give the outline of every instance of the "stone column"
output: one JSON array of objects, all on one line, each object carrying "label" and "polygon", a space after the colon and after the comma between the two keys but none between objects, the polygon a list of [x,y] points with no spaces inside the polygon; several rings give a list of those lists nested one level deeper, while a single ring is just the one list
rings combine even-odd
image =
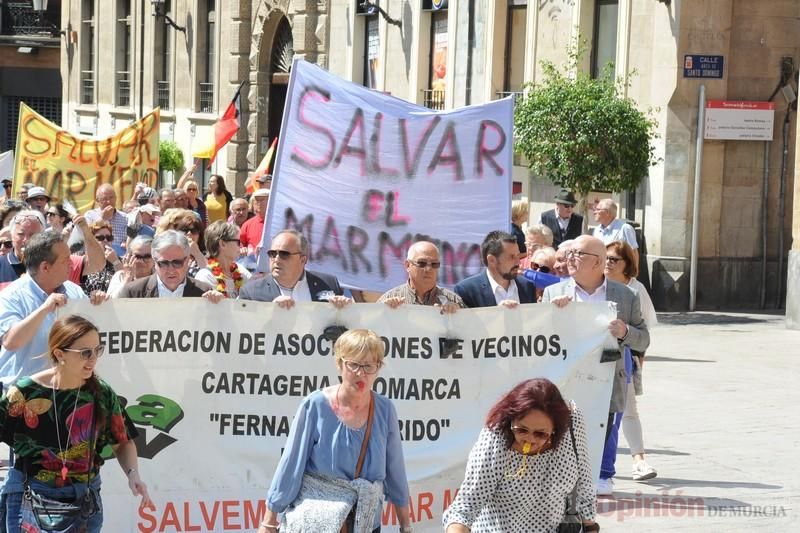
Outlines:
[{"label": "stone column", "polygon": [[[788,256],[787,279],[786,308],[786,328],[800,330],[800,200],[800,165],[795,165],[793,197],[791,217],[792,221],[792,246]],[[796,135],[795,155],[800,147],[800,135]],[[800,127],[797,132],[800,133]]]}]

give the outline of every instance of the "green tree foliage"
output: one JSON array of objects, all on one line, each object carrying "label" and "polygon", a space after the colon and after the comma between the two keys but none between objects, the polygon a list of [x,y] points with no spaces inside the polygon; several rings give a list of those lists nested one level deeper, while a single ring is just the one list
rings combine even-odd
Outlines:
[{"label": "green tree foliage", "polygon": [[633,100],[622,95],[622,84],[615,81],[610,67],[605,68],[601,76],[595,79],[583,73],[576,74],[580,52],[570,52],[570,60],[563,72],[550,62],[543,62],[544,82],[539,85],[528,84],[528,93],[518,99],[515,109],[515,149],[527,158],[530,167],[536,174],[550,179],[553,183],[574,191],[582,196],[593,190],[616,192],[635,189],[647,175],[649,167],[657,163],[652,142],[656,135],[656,122],[650,115],[637,109]]},{"label": "green tree foliage", "polygon": [[160,141],[159,148],[159,170],[176,172],[184,167],[184,156],[178,144],[172,141],[167,140],[165,141]]}]

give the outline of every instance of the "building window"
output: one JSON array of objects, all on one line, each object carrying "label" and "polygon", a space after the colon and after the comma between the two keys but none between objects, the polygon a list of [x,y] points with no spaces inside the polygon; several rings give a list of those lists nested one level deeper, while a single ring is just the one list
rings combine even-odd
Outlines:
[{"label": "building window", "polygon": [[506,44],[504,70],[504,83],[503,96],[521,92],[524,81],[525,51],[527,24],[527,5],[516,2],[509,2],[507,20]]},{"label": "building window", "polygon": [[[601,74],[604,67],[610,62],[614,63],[616,59],[617,37],[618,8],[619,0],[596,0],[594,23],[593,48],[591,70],[592,77],[597,77]],[[612,72],[616,77],[616,68]]]},{"label": "building window", "polygon": [[364,86],[373,89],[377,89],[377,73],[379,61],[380,40],[379,35],[379,16],[376,14],[365,17],[365,45],[364,82]]},{"label": "building window", "polygon": [[131,0],[117,0],[116,5],[117,10],[115,39],[116,43],[115,47],[116,53],[116,105],[119,107],[130,107],[131,103],[131,92],[132,68],[131,53],[132,49],[131,14]]},{"label": "building window", "polygon": [[439,110],[444,109],[444,105],[446,90],[448,33],[448,20],[447,11],[432,11],[431,16],[431,25],[429,86],[424,95],[424,106]]},{"label": "building window", "polygon": [[201,75],[201,79],[199,83],[199,112],[212,113],[214,110],[214,94],[216,55],[216,38],[215,27],[216,25],[215,0],[205,0],[205,5],[206,9],[200,11],[201,24],[204,48],[200,49],[206,51],[201,58],[201,68],[199,71]]},{"label": "building window", "polygon": [[81,27],[82,25],[80,48],[80,59],[81,71],[80,84],[81,104],[95,104],[95,24],[94,20],[95,14],[95,0],[83,0],[81,11]]},{"label": "building window", "polygon": [[[171,74],[172,62],[172,32],[170,26],[166,24],[156,24],[155,30],[154,55],[155,64],[154,67],[155,89],[156,99],[155,105],[159,107],[163,110],[167,110],[171,109],[171,82],[172,78]],[[171,0],[165,0],[164,7],[165,12],[172,17],[171,8]]]}]

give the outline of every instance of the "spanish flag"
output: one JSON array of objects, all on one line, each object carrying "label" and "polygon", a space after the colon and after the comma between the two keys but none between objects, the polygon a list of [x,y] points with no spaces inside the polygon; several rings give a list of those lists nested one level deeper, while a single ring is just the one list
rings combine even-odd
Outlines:
[{"label": "spanish flag", "polygon": [[270,147],[258,166],[248,181],[246,187],[246,192],[250,194],[260,187],[256,184],[256,180],[260,177],[269,173],[271,163],[277,143],[278,139],[276,136],[273,141]]},{"label": "spanish flag", "polygon": [[207,159],[209,169],[214,160],[218,151],[224,147],[240,128],[241,104],[241,97],[240,92],[245,82],[243,81],[238,88],[231,102],[219,120],[212,126],[200,129],[197,141],[193,146],[192,157],[199,159]]}]

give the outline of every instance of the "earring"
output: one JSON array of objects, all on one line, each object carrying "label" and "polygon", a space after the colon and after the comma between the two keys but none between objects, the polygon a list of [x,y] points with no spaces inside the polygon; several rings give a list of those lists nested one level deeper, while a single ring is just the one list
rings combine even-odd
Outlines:
[{"label": "earring", "polygon": [[65,363],[64,359],[59,359],[59,364],[61,365],[65,365]]}]

